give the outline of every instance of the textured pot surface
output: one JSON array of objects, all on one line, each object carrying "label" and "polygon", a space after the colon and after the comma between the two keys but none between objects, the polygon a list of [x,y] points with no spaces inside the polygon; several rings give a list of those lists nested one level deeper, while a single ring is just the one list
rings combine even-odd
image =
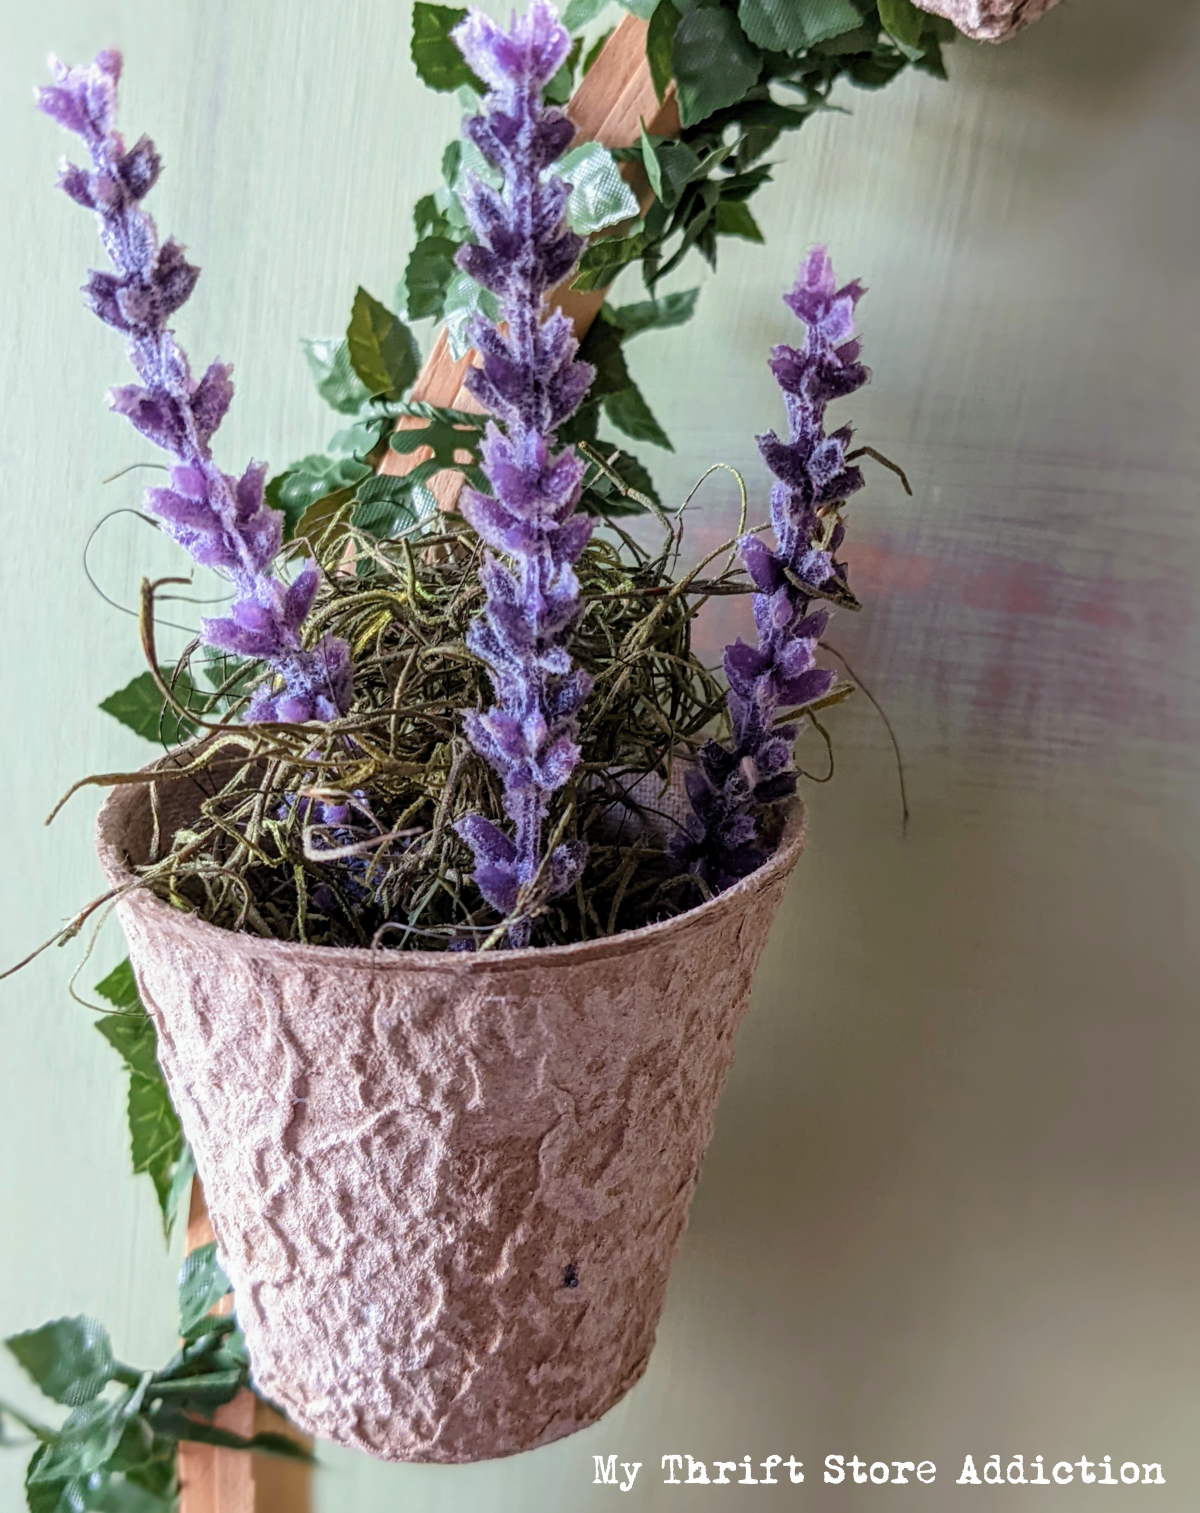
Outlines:
[{"label": "textured pot surface", "polygon": [[[391,1460],[471,1461],[527,1450],[593,1423],[627,1391],[647,1366],[674,1251],[682,1233],[756,965],[804,834],[799,805],[773,858],[727,893],[673,920],[608,939],[571,946],[472,955],[306,947],[219,930],[133,889],[118,904],[142,996],[158,1027],[161,1063],[196,1160],[259,1388],[307,1431]],[[145,789],[117,788],[98,819],[98,850],[110,884],[120,885],[150,844],[150,807]],[[159,784],[166,832],[188,812],[187,784]]]},{"label": "textured pot surface", "polygon": [[1059,0],[915,0],[919,8],[950,20],[964,34],[974,39],[996,42],[1004,41],[1039,18]]}]

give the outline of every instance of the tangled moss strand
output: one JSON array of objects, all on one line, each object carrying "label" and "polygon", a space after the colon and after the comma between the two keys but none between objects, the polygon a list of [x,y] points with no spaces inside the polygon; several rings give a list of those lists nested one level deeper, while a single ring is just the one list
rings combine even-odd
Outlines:
[{"label": "tangled moss strand", "polygon": [[[142,872],[143,881],[165,900],[218,926],[315,944],[437,949],[493,944],[498,919],[469,880],[473,859],[452,825],[466,812],[503,819],[501,782],[461,732],[463,710],[484,707],[491,696],[488,670],[467,648],[466,633],[484,598],[476,573],[481,544],[467,524],[443,516],[382,543],[333,518],[312,543],[325,579],[308,627],[313,640],[330,633],[349,643],[356,663],[355,701],[344,717],[324,725],[234,724],[257,682],[237,666],[209,670],[219,689],[198,713],[220,728],[187,754],[205,790],[195,817]],[[725,689],[691,651],[691,621],[709,593],[742,591],[734,578],[674,581],[679,531],[670,529],[656,555],[618,529],[594,536],[577,565],[584,606],[571,644],[575,659],[596,681],[580,715],[580,761],[570,783],[556,796],[547,832],[589,843],[587,871],[570,894],[542,903],[533,938],[539,944],[566,943],[634,928],[697,902],[694,890],[672,875],[664,848],[673,822],[660,804],[678,754],[693,751],[723,718]],[[313,822],[316,804],[349,804],[358,817],[352,831]]]}]

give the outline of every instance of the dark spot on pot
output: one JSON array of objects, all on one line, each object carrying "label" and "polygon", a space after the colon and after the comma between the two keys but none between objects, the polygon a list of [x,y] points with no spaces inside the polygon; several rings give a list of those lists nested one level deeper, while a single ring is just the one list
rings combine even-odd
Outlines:
[{"label": "dark spot on pot", "polygon": [[578,1286],[578,1276],[577,1269],[574,1263],[570,1263],[565,1267],[564,1275],[563,1286],[572,1289]]}]

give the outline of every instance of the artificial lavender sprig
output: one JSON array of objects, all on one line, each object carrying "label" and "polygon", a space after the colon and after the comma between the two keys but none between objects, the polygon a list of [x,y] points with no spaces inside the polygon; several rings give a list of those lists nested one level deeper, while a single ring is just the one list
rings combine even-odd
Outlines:
[{"label": "artificial lavender sprig", "polygon": [[468,372],[467,387],[492,415],[481,453],[494,498],[466,488],[459,508],[485,543],[509,560],[488,553],[479,575],[488,595],[485,613],[469,628],[468,645],[490,668],[497,704],[466,716],[468,738],[504,781],[504,808],[516,826],[512,836],[477,814],[456,825],[476,858],[475,882],[486,900],[505,917],[518,916],[507,931],[510,946],[528,945],[532,917],[541,902],[572,887],[586,861],[586,844],[570,840],[544,855],[542,833],[552,795],[567,782],[579,758],[577,712],[592,686],[589,675],[572,667],[567,638],[580,613],[580,591],[573,567],[591,534],[592,520],[575,512],[585,466],[571,447],[555,453],[555,431],[578,407],[594,376],[593,367],[574,360],[577,344],[570,321],[559,311],[544,315],[544,296],[572,270],[584,245],[565,223],[569,185],[545,172],[570,144],[574,127],[561,111],[543,106],[542,91],[567,56],[571,40],[547,0],[537,0],[507,31],[475,10],[452,33],[466,61],[489,86],[481,114],[466,120],[463,132],[504,180],[499,190],[473,179],[462,200],[478,243],[460,249],[459,265],[500,300],[501,325],[477,317],[470,334],[483,366]]},{"label": "artificial lavender sprig", "polygon": [[835,674],[815,666],[815,649],[828,621],[828,610],[809,608],[817,598],[856,605],[848,587],[846,569],[834,556],[845,534],[837,507],[864,485],[861,471],[845,460],[851,427],[824,434],[827,402],[854,392],[869,380],[854,333],[854,309],[864,290],[856,281],[839,289],[825,248],[810,252],[784,301],[808,327],[804,349],[775,346],[769,364],[785,396],[790,431],[786,442],[771,432],[757,438],[760,452],[776,479],[771,491],[771,520],[776,540],[774,550],[753,534],[742,538],[739,550],[757,590],[753,601],[758,647],[735,641],[724,652],[733,740],[729,746],[709,740],[686,780],[693,813],[673,847],[677,861],[717,893],[764,861],[759,824],[765,807],[793,794],[797,785],[792,754],[798,727],[775,725],[777,711],[813,703],[829,692]]},{"label": "artificial lavender sprig", "polygon": [[188,300],[200,273],[172,238],[160,246],[154,223],[138,205],[158,179],[162,164],[152,142],[144,135],[128,150],[115,125],[121,54],[104,50],[90,66],[71,69],[51,57],[55,83],[38,91],[39,108],[82,139],[92,159],[92,171],[63,162],[58,183],[73,200],[97,213],[101,238],[116,272],[93,271],[83,291],[87,304],[102,320],[127,336],[129,357],[142,383],[110,390],[111,406],[174,459],[169,488],[147,488],[144,507],[199,565],[221,571],[234,585],[234,598],[228,617],[202,620],[201,639],[218,649],[265,662],[274,677],[254,693],[246,720],[330,720],[349,710],[353,677],[347,643],[327,635],[314,649],[303,648],[300,632],[321,580],[311,561],[288,586],[270,568],[281,544],[283,516],[264,502],[265,465],[251,463],[239,480],[223,474],[212,459],[210,442],[232,399],[231,367],[215,361],[197,382],[166,321]]}]

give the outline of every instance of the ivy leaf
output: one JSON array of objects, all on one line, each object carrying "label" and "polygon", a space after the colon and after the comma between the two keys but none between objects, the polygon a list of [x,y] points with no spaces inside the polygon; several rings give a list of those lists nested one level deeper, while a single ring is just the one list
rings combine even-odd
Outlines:
[{"label": "ivy leaf", "polygon": [[313,374],[318,392],[333,409],[343,414],[356,414],[371,397],[351,365],[348,346],[345,339],[307,339],[302,342],[305,357]]},{"label": "ivy leaf", "polygon": [[[177,1169],[184,1157],[184,1138],[157,1060],[157,1038],[154,1024],[139,1000],[122,1008],[120,1012],[100,1017],[95,1026],[122,1058],[129,1072],[127,1113],[133,1171],[148,1174],[154,1185],[168,1239],[181,1197],[176,1185]],[[104,984],[99,984],[96,991],[104,992]]]},{"label": "ivy leaf", "polygon": [[616,308],[606,305],[602,311],[609,322],[620,328],[626,341],[643,331],[669,328],[683,324],[692,317],[700,290],[698,288],[667,295],[659,299],[632,303]]},{"label": "ivy leaf", "polygon": [[451,92],[465,85],[482,94],[486,87],[470,69],[450,35],[451,30],[467,15],[466,10],[431,4],[423,0],[416,0],[413,10],[411,57],[418,74],[429,88],[442,92]]},{"label": "ivy leaf", "polygon": [[636,440],[646,441],[668,450],[674,451],[672,443],[653,415],[636,384],[631,383],[625,388],[603,399],[604,411],[611,423],[625,434]]},{"label": "ivy leaf", "polygon": [[78,1513],[90,1505],[84,1500],[89,1491],[89,1478],[66,1478],[45,1483],[35,1482],[33,1478],[36,1470],[45,1459],[50,1447],[41,1446],[29,1463],[25,1482],[26,1506],[30,1513]]},{"label": "ivy leaf", "polygon": [[371,473],[369,466],[352,457],[335,457],[323,454],[309,454],[268,482],[265,494],[268,503],[285,516],[284,542],[294,540],[301,519],[312,504],[334,492],[353,485]]},{"label": "ivy leaf", "polygon": [[825,40],[861,27],[862,15],[849,0],[740,0],[738,12],[742,27],[748,37],[765,51],[796,53]]},{"label": "ivy leaf", "polygon": [[571,287],[580,291],[593,291],[607,288],[624,268],[641,257],[646,248],[646,239],[639,230],[622,237],[601,237],[585,249]]},{"label": "ivy leaf", "polygon": [[737,237],[760,244],[764,242],[764,237],[745,202],[722,199],[718,204],[716,212],[716,225],[718,234]]},{"label": "ivy leaf", "polygon": [[357,291],[346,336],[350,361],[355,372],[370,394],[399,399],[416,379],[420,365],[419,350],[411,331],[397,316],[360,286]]},{"label": "ivy leaf", "polygon": [[569,151],[554,164],[553,172],[572,186],[567,206],[567,218],[573,230],[581,236],[590,236],[603,229],[635,217],[639,214],[638,201],[622,177],[611,152],[596,142],[587,142]]},{"label": "ivy leaf", "polygon": [[688,11],[681,16],[673,39],[672,54],[673,74],[676,81],[681,121],[685,127],[701,122],[716,111],[738,102],[757,81],[762,65],[761,55],[750,43],[731,10],[703,6]]},{"label": "ivy leaf", "polygon": [[179,1501],[174,1497],[153,1492],[127,1479],[108,1481],[102,1489],[89,1493],[90,1500],[86,1505],[92,1513],[176,1513]]},{"label": "ivy leaf", "polygon": [[556,73],[546,84],[543,91],[545,99],[552,104],[563,106],[569,101],[574,86],[574,74],[582,47],[582,38],[576,38],[566,58]]},{"label": "ivy leaf", "polygon": [[126,958],[115,967],[100,983],[96,984],[94,990],[121,1011],[144,1011],[130,960]]},{"label": "ivy leaf", "polygon": [[407,263],[404,281],[407,293],[407,313],[410,319],[432,318],[439,321],[442,317],[446,292],[452,280],[459,271],[455,260],[458,244],[447,236],[439,234],[423,237],[415,246]]},{"label": "ivy leaf", "polygon": [[353,526],[380,540],[390,539],[415,521],[418,513],[414,500],[414,483],[412,474],[401,477],[381,474],[368,479],[357,492],[356,504],[351,517]]},{"label": "ivy leaf", "polygon": [[90,1401],[75,1409],[63,1425],[55,1442],[42,1447],[33,1458],[27,1478],[27,1487],[47,1486],[81,1477],[87,1478],[104,1468],[115,1452],[130,1418],[137,1413],[145,1388],[145,1383],[115,1400],[99,1399]]},{"label": "ivy leaf", "polygon": [[178,1277],[178,1296],[180,1316],[179,1332],[185,1340],[193,1340],[210,1329],[213,1321],[209,1318],[210,1310],[230,1292],[230,1283],[216,1260],[216,1246],[214,1241],[191,1251],[185,1260]]},{"label": "ivy leaf", "polygon": [[922,57],[923,50],[920,46],[926,15],[909,0],[878,0],[878,11],[882,26],[910,60]]},{"label": "ivy leaf", "polygon": [[9,1337],[5,1342],[12,1355],[44,1394],[57,1402],[76,1408],[94,1399],[113,1377],[116,1365],[109,1336],[103,1325],[84,1315],[50,1322],[37,1329]]},{"label": "ivy leaf", "polygon": [[582,68],[582,76],[586,76],[611,36],[614,28],[610,29],[599,36],[592,45],[584,58]]},{"label": "ivy leaf", "polygon": [[588,400],[595,400],[627,389],[632,383],[622,350],[623,334],[620,328],[608,319],[602,309],[585,334],[578,350],[578,359],[595,367],[595,377],[588,391]]},{"label": "ivy leaf", "polygon": [[608,0],[571,0],[562,15],[562,24],[569,32],[573,33],[585,27],[600,14],[608,3]]},{"label": "ivy leaf", "polygon": [[646,56],[657,98],[661,104],[672,77],[673,44],[681,13],[672,0],[659,0],[650,18],[646,41]]},{"label": "ivy leaf", "polygon": [[[195,734],[198,727],[166,704],[151,673],[148,669],[102,702],[99,708],[145,739],[157,743],[175,745]],[[181,669],[177,677],[173,668],[161,667],[160,674],[168,687],[172,687],[179,703],[187,709],[197,691],[186,671]]]}]

